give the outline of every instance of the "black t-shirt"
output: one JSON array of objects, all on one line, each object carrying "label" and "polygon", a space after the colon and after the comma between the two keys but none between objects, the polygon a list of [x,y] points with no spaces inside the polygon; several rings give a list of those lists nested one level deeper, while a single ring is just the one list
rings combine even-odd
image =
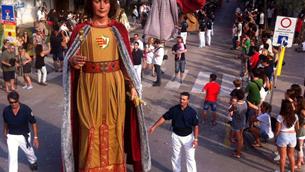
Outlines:
[{"label": "black t-shirt", "polygon": [[208,19],[206,23],[208,31],[209,30],[213,29],[212,28],[212,20],[210,19]]},{"label": "black t-shirt", "polygon": [[202,20],[199,20],[199,28],[201,32],[204,32],[206,30],[207,24],[206,26],[206,22],[203,18]]},{"label": "black t-shirt", "polygon": [[58,35],[55,35],[53,32],[50,38],[51,50],[51,54],[55,55],[59,57],[63,57],[63,48],[61,44],[63,40],[62,34],[59,31]]},{"label": "black t-shirt", "polygon": [[197,16],[198,20],[201,21],[199,20],[204,20],[205,18],[205,16],[202,12],[198,11]]},{"label": "black t-shirt", "polygon": [[3,117],[4,121],[8,126],[8,133],[14,135],[22,135],[26,134],[30,132],[29,125],[28,126],[29,123],[33,124],[36,123],[36,120],[34,116],[33,115],[31,108],[26,105],[22,104],[20,104],[20,108],[16,116],[13,114],[12,107],[10,106],[5,107],[5,108],[3,111]]},{"label": "black t-shirt", "polygon": [[172,124],[173,130],[174,133],[180,136],[186,136],[192,133],[193,129],[194,126],[198,125],[199,121],[198,118],[197,113],[192,107],[188,106],[183,110],[182,110],[180,105],[176,105],[176,106],[170,108],[163,116],[164,119],[167,120],[172,120]]},{"label": "black t-shirt", "polygon": [[143,51],[139,49],[137,50],[134,49],[132,52],[133,62],[134,65],[141,65],[142,60],[143,56]]},{"label": "black t-shirt", "polygon": [[181,24],[181,32],[187,32],[188,25],[186,21],[183,21]]},{"label": "black t-shirt", "polygon": [[44,60],[45,56],[38,55],[36,56],[35,67],[37,69],[41,69],[44,65],[45,67],[45,61]]},{"label": "black t-shirt", "polygon": [[[179,44],[175,44],[172,48],[172,52],[173,50],[175,52],[179,50]],[[185,60],[185,53],[181,53],[181,56],[180,60]],[[179,60],[178,59],[178,57],[176,53],[175,55],[175,61]],[[184,43],[184,49],[186,49],[186,45]]]}]

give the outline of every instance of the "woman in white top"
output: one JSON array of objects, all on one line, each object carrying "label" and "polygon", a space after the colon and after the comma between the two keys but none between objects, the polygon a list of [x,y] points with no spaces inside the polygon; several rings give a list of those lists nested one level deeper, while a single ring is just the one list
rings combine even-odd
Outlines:
[{"label": "woman in white top", "polygon": [[145,47],[146,61],[147,66],[143,67],[145,68],[152,69],[152,75],[155,76],[154,67],[152,63],[152,59],[153,61],[155,47],[154,46],[154,39],[153,37],[149,37],[148,40],[148,41]]},{"label": "woman in white top", "polygon": [[276,129],[275,133],[276,143],[278,150],[280,154],[280,172],[284,172],[285,170],[285,165],[286,157],[287,155],[290,163],[290,172],[294,172],[295,161],[294,154],[294,149],[296,145],[297,141],[296,140],[296,132],[299,128],[298,117],[295,113],[295,109],[292,102],[286,99],[282,101],[280,113],[277,117]]}]

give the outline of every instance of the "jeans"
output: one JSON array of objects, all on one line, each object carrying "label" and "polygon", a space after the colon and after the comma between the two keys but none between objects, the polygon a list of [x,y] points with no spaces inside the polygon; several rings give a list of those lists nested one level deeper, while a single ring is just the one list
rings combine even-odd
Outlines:
[{"label": "jeans", "polygon": [[175,63],[175,73],[180,73],[178,72],[184,73],[185,69],[186,61],[184,60],[176,60]]},{"label": "jeans", "polygon": [[157,77],[156,83],[159,84],[161,84],[161,65],[154,64],[155,70]]}]

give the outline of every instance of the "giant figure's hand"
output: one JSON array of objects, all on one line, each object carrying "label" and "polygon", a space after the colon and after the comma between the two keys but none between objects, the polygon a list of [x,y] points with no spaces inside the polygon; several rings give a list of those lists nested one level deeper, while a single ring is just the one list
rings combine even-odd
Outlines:
[{"label": "giant figure's hand", "polygon": [[74,68],[79,69],[84,65],[86,60],[87,60],[87,57],[86,56],[82,56],[78,53],[74,56],[70,57],[69,61],[70,63]]}]

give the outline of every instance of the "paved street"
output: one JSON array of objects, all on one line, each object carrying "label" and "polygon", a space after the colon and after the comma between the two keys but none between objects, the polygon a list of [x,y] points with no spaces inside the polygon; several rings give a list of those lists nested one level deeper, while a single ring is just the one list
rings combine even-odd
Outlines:
[{"label": "paved street", "polygon": [[[232,17],[236,4],[232,3],[224,3],[223,9],[218,10],[215,25],[215,34],[212,38],[212,46],[200,49],[198,47],[198,37],[197,33],[189,34],[187,40],[187,69],[183,84],[177,82],[171,81],[174,75],[174,59],[170,52],[171,48],[175,41],[166,42],[169,58],[165,63],[163,69],[164,73],[161,87],[152,87],[152,83],[155,79],[146,72],[143,79],[144,95],[144,100],[148,103],[145,107],[146,123],[147,127],[151,126],[168,108],[178,103],[179,99],[179,93],[183,91],[187,91],[191,92],[191,105],[201,112],[202,100],[203,96],[200,92],[203,85],[208,81],[209,75],[212,72],[216,73],[218,77],[222,87],[218,109],[219,118],[218,125],[213,127],[209,124],[205,124],[200,126],[199,146],[196,152],[197,166],[199,172],[241,172],[245,171],[250,172],[268,172],[276,170],[278,165],[272,161],[274,156],[272,152],[275,148],[271,143],[263,144],[263,148],[255,149],[247,147],[243,153],[241,159],[235,159],[231,157],[231,152],[235,148],[224,142],[226,135],[226,128],[224,124],[228,102],[228,95],[233,87],[232,81],[239,77],[240,61],[234,58],[239,52],[230,50],[231,44],[231,35]],[[40,148],[36,151],[39,162],[39,171],[46,172],[55,172],[60,171],[61,162],[60,145],[60,134],[61,120],[63,109],[63,93],[61,73],[55,73],[49,66],[48,87],[41,86],[36,83],[36,74],[33,72],[35,82],[32,90],[23,90],[19,84],[18,89],[21,95],[21,101],[30,106],[36,116],[39,128]],[[285,90],[293,83],[303,84],[305,73],[304,69],[305,63],[305,54],[295,53],[292,48],[286,51],[285,60],[286,64],[283,68],[283,73],[278,79],[272,103],[274,113],[278,113],[281,99],[283,98]],[[171,171],[171,165],[170,161],[171,151],[171,138],[170,124],[169,122],[156,130],[155,133],[149,136],[152,156],[152,172],[167,172]],[[0,172],[7,171],[7,148],[5,140],[1,136],[0,141]],[[24,154],[20,153],[19,172],[30,172]],[[6,94],[2,89],[0,92],[0,111],[7,105]],[[3,124],[1,116],[0,125],[2,129]],[[267,97],[268,102],[271,97]],[[184,171],[187,171],[183,165]]]}]

